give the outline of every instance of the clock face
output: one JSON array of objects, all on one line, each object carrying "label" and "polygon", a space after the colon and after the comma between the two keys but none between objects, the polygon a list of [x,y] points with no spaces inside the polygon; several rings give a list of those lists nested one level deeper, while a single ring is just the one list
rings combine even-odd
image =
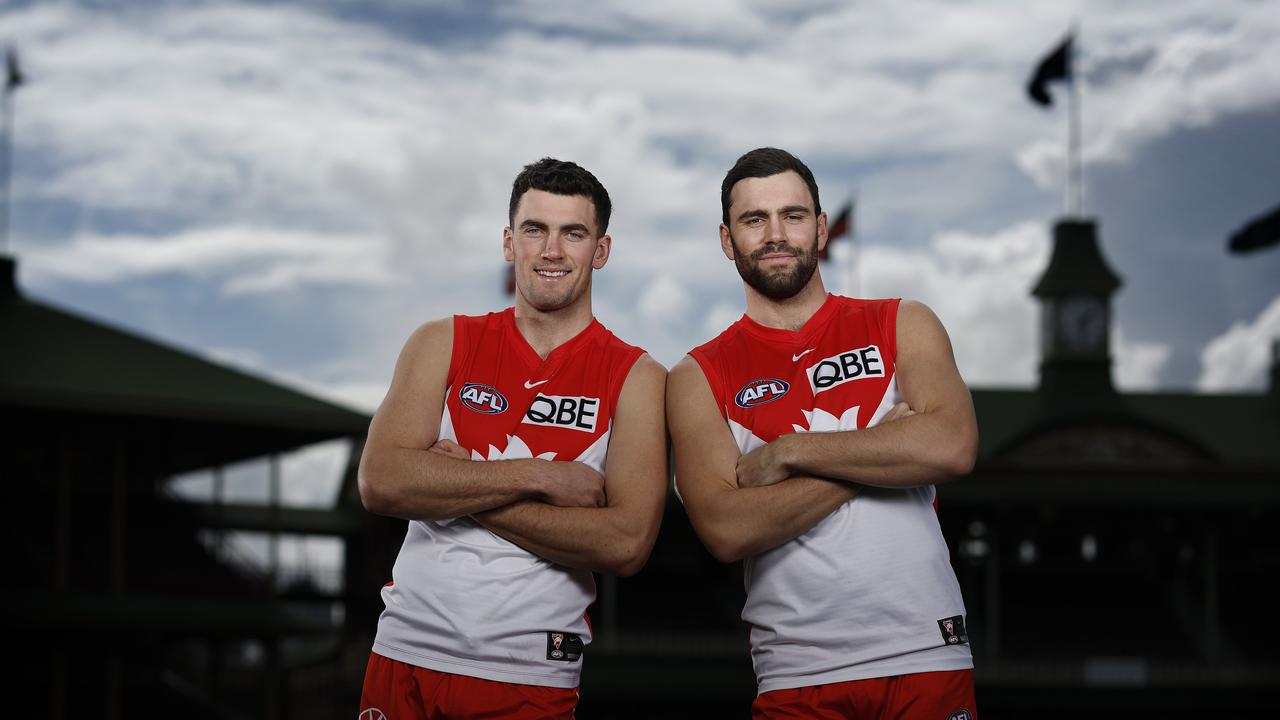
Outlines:
[{"label": "clock face", "polygon": [[1103,347],[1107,330],[1107,314],[1105,305],[1101,299],[1089,297],[1076,297],[1067,299],[1062,302],[1058,316],[1058,328],[1064,349],[1078,352],[1098,350]]}]

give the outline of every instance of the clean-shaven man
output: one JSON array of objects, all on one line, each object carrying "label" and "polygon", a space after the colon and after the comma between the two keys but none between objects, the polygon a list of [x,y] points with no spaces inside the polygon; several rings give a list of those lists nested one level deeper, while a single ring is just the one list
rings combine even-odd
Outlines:
[{"label": "clean-shaven man", "polygon": [[665,369],[640,349],[620,341],[592,316],[592,274],[606,265],[612,244],[607,229],[612,204],[604,187],[592,174],[574,163],[547,158],[525,167],[513,183],[502,251],[515,268],[515,307],[478,317],[456,316],[425,324],[407,340],[389,391],[372,422],[359,473],[360,496],[369,511],[409,519],[409,529],[383,596],[385,604],[365,677],[360,714],[375,708],[388,718],[573,718],[584,649],[592,639],[585,611],[596,595],[591,571],[630,575],[644,565],[658,532],[668,477],[663,401]]}]

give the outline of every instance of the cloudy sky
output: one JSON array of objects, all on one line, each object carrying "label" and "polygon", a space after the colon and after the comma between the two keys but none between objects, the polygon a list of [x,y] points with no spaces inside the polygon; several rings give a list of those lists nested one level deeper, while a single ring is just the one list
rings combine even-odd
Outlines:
[{"label": "cloudy sky", "polygon": [[1127,389],[1260,391],[1273,338],[1280,337],[1280,247],[1241,257],[1223,251],[1229,233],[1280,200],[1280,6],[1260,0],[1049,3],[807,0],[414,2],[10,2],[0,5],[0,42],[19,46],[28,82],[17,95],[11,251],[27,294],[370,411],[380,401],[402,342],[419,322],[455,313],[481,313],[506,305],[500,244],[510,182],[523,164],[546,155],[576,160],[600,176],[614,198],[614,255],[596,278],[595,310],[606,325],[668,366],[742,314],[741,284],[717,243],[719,180],[740,153],[763,144],[789,148],[814,167],[828,210],[859,197],[857,270],[848,272],[848,244],[822,272],[831,290],[917,298],[931,305],[950,330],[962,372],[974,387],[1030,386],[1036,381],[1038,315],[1028,291],[1046,263],[1050,225],[1061,212],[1066,105],[1044,110],[1028,102],[1023,87],[1035,63],[1079,21],[1087,214],[1098,219],[1105,254],[1126,283],[1115,300],[1113,339],[1119,384]]}]

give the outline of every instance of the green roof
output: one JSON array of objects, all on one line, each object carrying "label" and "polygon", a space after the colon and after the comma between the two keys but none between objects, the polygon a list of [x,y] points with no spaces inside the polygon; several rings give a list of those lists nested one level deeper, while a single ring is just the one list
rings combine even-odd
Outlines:
[{"label": "green roof", "polygon": [[202,358],[194,354],[22,296],[14,283],[15,262],[0,256],[0,327],[5,349],[0,355],[0,407],[22,413],[29,423],[75,424],[93,427],[95,433],[116,432],[135,443],[139,433],[150,433],[151,455],[167,458],[157,470],[178,471],[280,451],[332,438],[362,435],[368,428],[369,416]]},{"label": "green roof", "polygon": [[1033,435],[1074,424],[1096,422],[1145,428],[1165,434],[1201,451],[1213,463],[1227,468],[1280,469],[1280,400],[1274,388],[1268,394],[1204,394],[1180,392],[1156,393],[1118,393],[1112,403],[1090,403],[1088,398],[1074,398],[1076,404],[1063,404],[1064,397],[1051,404],[1049,396],[1035,389],[1019,390],[976,389],[972,392],[980,430],[979,462],[996,460],[1013,445]]},{"label": "green roof", "polygon": [[[370,418],[356,412],[149,339],[41,303],[28,301],[12,290],[0,298],[0,328],[7,349],[0,356],[0,400],[3,404],[125,415],[145,415],[178,419],[200,419],[274,427],[303,428],[340,433],[363,433]],[[13,261],[0,259],[12,273]]]}]

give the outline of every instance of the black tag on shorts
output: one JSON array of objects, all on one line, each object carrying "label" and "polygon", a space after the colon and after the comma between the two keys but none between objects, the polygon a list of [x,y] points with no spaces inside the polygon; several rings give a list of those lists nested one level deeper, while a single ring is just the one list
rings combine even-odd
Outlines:
[{"label": "black tag on shorts", "polygon": [[959,615],[938,620],[938,625],[945,643],[949,645],[968,644],[968,638],[963,615]]},{"label": "black tag on shorts", "polygon": [[547,632],[547,659],[556,661],[573,662],[579,660],[582,654],[584,645],[580,637],[576,634],[556,632]]}]

